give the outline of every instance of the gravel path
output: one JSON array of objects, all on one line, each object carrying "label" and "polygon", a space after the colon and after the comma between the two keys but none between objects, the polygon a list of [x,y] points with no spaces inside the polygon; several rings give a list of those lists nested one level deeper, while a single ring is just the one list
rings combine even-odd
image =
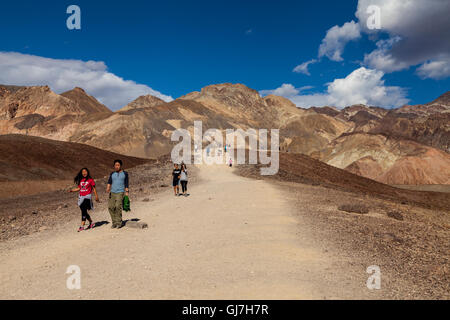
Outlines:
[{"label": "gravel path", "polygon": [[[132,213],[124,214],[129,219],[138,219],[148,223],[149,229],[124,228],[111,230],[108,224],[89,231],[77,233],[73,222],[68,222],[52,229],[0,243],[0,283],[0,299],[28,298],[33,299],[321,299],[344,298],[381,298],[383,293],[368,290],[365,282],[368,276],[363,269],[353,269],[350,265],[346,270],[338,269],[335,259],[322,244],[317,242],[298,214],[295,201],[280,188],[268,182],[250,179],[233,174],[233,170],[224,166],[200,166],[198,172],[198,182],[190,184],[190,197],[175,197],[170,189],[144,201],[134,201]],[[70,265],[79,266],[81,271],[81,290],[69,290],[65,284],[69,275],[65,272]],[[94,212],[95,219],[109,221],[108,212],[104,209]]]}]

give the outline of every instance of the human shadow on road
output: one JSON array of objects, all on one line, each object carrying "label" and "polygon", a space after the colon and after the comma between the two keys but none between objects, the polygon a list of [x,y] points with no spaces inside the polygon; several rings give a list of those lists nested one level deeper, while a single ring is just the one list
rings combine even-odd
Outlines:
[{"label": "human shadow on road", "polygon": [[94,227],[95,228],[100,227],[104,225],[108,225],[110,223],[107,221],[98,221],[100,222],[95,222]]},{"label": "human shadow on road", "polygon": [[123,222],[124,226],[127,222],[138,222],[142,219],[136,218],[131,219],[123,220]]}]

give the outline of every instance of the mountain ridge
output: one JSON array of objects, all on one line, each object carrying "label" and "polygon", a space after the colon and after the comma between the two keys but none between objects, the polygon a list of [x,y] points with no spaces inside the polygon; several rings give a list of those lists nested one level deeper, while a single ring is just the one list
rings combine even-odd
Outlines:
[{"label": "mountain ridge", "polygon": [[[182,127],[193,133],[193,122],[198,120],[203,122],[204,130],[211,128],[224,129],[280,129],[280,151],[304,154],[338,167],[381,181],[396,184],[447,183],[449,177],[444,172],[443,177],[427,169],[428,165],[448,163],[450,143],[450,106],[446,104],[448,92],[426,105],[406,106],[391,110],[366,105],[353,105],[340,110],[332,107],[303,109],[297,107],[288,99],[275,95],[261,96],[257,91],[242,84],[225,83],[207,86],[198,91],[189,93],[171,102],[165,102],[151,95],[140,96],[121,109],[112,112],[80,88],[75,88],[60,95],[52,92],[48,86],[26,87],[14,87],[0,86],[0,134],[11,133],[28,134],[58,140],[82,143],[124,154],[146,158],[159,156],[170,152],[174,144],[170,139],[172,132]],[[420,145],[424,152],[414,152]],[[429,150],[440,150],[444,152],[435,152]]]}]

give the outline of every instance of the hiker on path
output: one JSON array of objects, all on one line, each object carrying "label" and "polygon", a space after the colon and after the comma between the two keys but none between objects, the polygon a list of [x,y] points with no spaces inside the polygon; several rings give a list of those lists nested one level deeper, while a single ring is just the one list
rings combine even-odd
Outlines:
[{"label": "hiker on path", "polygon": [[233,162],[231,158],[229,160],[229,167],[232,167]]},{"label": "hiker on path", "polygon": [[77,188],[68,190],[70,192],[79,192],[78,199],[78,206],[80,207],[82,218],[81,226],[79,227],[78,232],[85,230],[84,227],[87,219],[89,221],[89,225],[86,230],[94,228],[95,225],[88,212],[88,210],[92,210],[94,209],[92,197],[92,193],[94,193],[96,202],[99,202],[99,198],[96,189],[95,185],[95,181],[91,177],[88,168],[82,168],[74,179],[74,183],[78,186]]},{"label": "hiker on path", "polygon": [[129,177],[127,172],[122,169],[123,164],[121,160],[114,160],[114,169],[115,171],[110,174],[106,190],[109,195],[108,209],[111,216],[112,222],[112,228],[116,228],[120,229],[123,225],[122,216],[123,200],[125,195],[128,196],[129,194]]},{"label": "hiker on path", "polygon": [[179,186],[181,173],[181,169],[180,169],[178,164],[176,162],[174,165],[174,170],[172,171],[173,185],[175,197],[179,195]]},{"label": "hiker on path", "polygon": [[186,165],[183,163],[182,162],[181,169],[180,177],[180,181],[182,188],[182,192],[184,196],[187,196],[187,192],[188,176]]}]

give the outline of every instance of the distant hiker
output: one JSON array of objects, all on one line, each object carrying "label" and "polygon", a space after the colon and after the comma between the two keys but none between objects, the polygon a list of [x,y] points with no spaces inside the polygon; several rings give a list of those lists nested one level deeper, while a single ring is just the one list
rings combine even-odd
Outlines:
[{"label": "distant hiker", "polygon": [[182,188],[182,192],[184,196],[187,196],[187,192],[188,176],[186,165],[183,163],[181,166],[180,181]]},{"label": "distant hiker", "polygon": [[227,153],[227,145],[225,145],[224,148],[224,152]]},{"label": "distant hiker", "polygon": [[177,163],[174,164],[174,169],[172,173],[173,183],[174,192],[175,196],[178,196],[179,194],[179,185],[181,173],[181,169],[179,167]]},{"label": "distant hiker", "polygon": [[210,154],[210,148],[208,145],[207,150],[207,155],[209,158]]},{"label": "distant hiker", "polygon": [[112,222],[112,228],[119,228],[119,229],[123,226],[122,215],[123,204],[124,196],[129,196],[129,177],[127,172],[122,169],[123,164],[121,160],[114,160],[114,169],[115,171],[111,173],[108,180],[107,189],[106,189],[109,194],[109,198],[108,209],[111,216]]},{"label": "distant hiker", "polygon": [[69,190],[69,192],[79,192],[78,199],[78,206],[80,207],[82,218],[81,226],[79,227],[78,232],[85,230],[84,228],[86,220],[89,220],[89,225],[86,230],[94,228],[95,224],[88,213],[88,210],[92,210],[94,209],[92,197],[92,193],[94,193],[96,202],[99,202],[99,198],[96,189],[95,185],[95,181],[91,177],[88,168],[82,168],[79,172],[74,179],[74,183],[79,187]]},{"label": "distant hiker", "polygon": [[231,158],[229,160],[229,167],[232,167],[232,164],[233,162]]}]

